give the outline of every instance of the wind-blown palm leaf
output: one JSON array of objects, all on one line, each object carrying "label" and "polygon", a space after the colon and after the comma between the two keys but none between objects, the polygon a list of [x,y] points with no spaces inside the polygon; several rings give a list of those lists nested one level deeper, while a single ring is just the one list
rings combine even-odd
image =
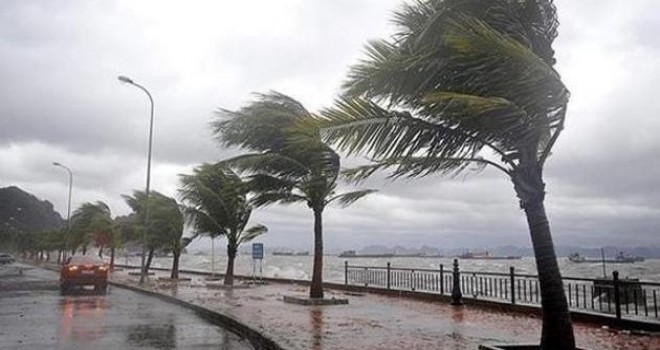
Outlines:
[{"label": "wind-blown palm leaf", "polygon": [[369,189],[365,190],[361,190],[343,193],[339,195],[334,196],[327,200],[327,203],[330,203],[336,201],[343,207],[347,207],[349,206],[358,200],[368,195],[377,191],[378,190]]},{"label": "wind-blown palm leaf", "polygon": [[245,243],[251,241],[257,237],[263,234],[267,233],[268,230],[266,226],[262,225],[255,225],[245,230],[244,229],[240,235],[239,242],[240,243]]},{"label": "wind-blown palm leaf", "polygon": [[279,153],[272,152],[256,153],[241,155],[232,158],[225,163],[241,172],[253,173],[257,171],[282,177],[302,177],[308,175],[309,169],[297,159]]},{"label": "wind-blown palm leaf", "polygon": [[457,129],[419,119],[406,112],[388,111],[373,102],[361,99],[343,99],[338,101],[335,108],[325,110],[322,115],[326,116],[324,134],[325,138],[350,154],[354,154],[361,151],[368,153],[377,159],[388,158],[399,159],[405,157],[417,156],[421,153],[426,153],[430,156],[445,157],[472,157],[485,145],[489,145],[493,150],[498,151],[496,146],[491,145],[492,139],[482,139]]}]

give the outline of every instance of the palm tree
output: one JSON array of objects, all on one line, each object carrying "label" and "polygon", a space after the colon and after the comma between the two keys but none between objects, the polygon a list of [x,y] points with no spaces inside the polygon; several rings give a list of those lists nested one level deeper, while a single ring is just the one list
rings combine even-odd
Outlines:
[{"label": "palm tree", "polygon": [[100,243],[99,256],[102,256],[102,250],[104,245],[108,243],[116,235],[117,227],[111,216],[111,212],[109,206],[100,200],[94,203],[88,202],[82,204],[79,208],[75,210],[71,217],[72,224],[71,230],[74,241],[74,245],[70,245],[74,250],[77,246],[82,245],[84,255],[86,252],[87,246],[92,238],[96,239],[97,243]]},{"label": "palm tree", "polygon": [[407,4],[393,16],[399,30],[392,41],[373,41],[367,46],[368,58],[352,68],[345,86],[345,95],[333,108],[324,112],[327,140],[350,153],[365,151],[376,160],[373,164],[354,169],[350,175],[362,180],[378,169],[390,169],[392,177],[414,177],[432,174],[455,175],[475,164],[481,168],[491,166],[505,174],[511,181],[527,219],[536,260],[542,294],[543,324],[541,347],[545,349],[575,349],[575,343],[571,321],[544,204],[543,166],[563,128],[569,93],[554,68],[554,52],[551,46],[557,34],[556,8],[549,0],[431,0]]},{"label": "palm tree", "polygon": [[213,125],[216,138],[225,146],[239,146],[254,152],[234,157],[226,162],[242,171],[250,174],[249,180],[250,188],[255,194],[252,201],[257,207],[275,203],[288,204],[300,202],[305,203],[314,212],[314,259],[310,298],[323,298],[322,274],[323,268],[323,251],[322,214],[328,204],[336,200],[346,207],[374,190],[365,190],[336,194],[337,181],[340,169],[340,157],[334,150],[322,142],[317,129],[309,127],[309,122],[316,119],[301,103],[283,94],[274,92],[258,95],[258,100],[237,111],[221,110]]},{"label": "palm tree", "polygon": [[184,217],[180,206],[174,198],[167,197],[163,198],[156,197],[152,207],[150,209],[150,223],[151,225],[150,232],[154,232],[158,238],[158,245],[164,251],[172,253],[173,258],[170,278],[175,279],[179,279],[179,263],[180,257],[186,246],[190,243],[192,239],[188,237],[183,237],[184,229]]},{"label": "palm tree", "polygon": [[189,222],[199,234],[211,236],[212,243],[215,237],[222,236],[227,237],[227,251],[228,261],[224,281],[224,285],[233,285],[234,265],[239,246],[267,232],[266,226],[258,225],[245,229],[252,211],[252,207],[249,203],[247,197],[249,190],[248,184],[241,179],[237,174],[224,164],[210,164],[206,163],[194,169],[193,175],[180,175],[181,186],[179,192],[183,201],[189,205],[183,208]]},{"label": "palm tree", "polygon": [[[147,259],[145,263],[144,269],[148,271],[153,260],[154,255],[157,250],[177,250],[183,235],[183,216],[175,199],[166,196],[156,191],[152,191],[149,195],[149,214],[150,212],[148,235],[144,240],[148,253]],[[146,195],[144,191],[136,190],[132,196],[126,195],[121,195],[133,211],[137,220],[133,221],[133,232],[143,232],[144,228],[144,218],[146,206]],[[176,264],[178,267],[178,255]]]}]

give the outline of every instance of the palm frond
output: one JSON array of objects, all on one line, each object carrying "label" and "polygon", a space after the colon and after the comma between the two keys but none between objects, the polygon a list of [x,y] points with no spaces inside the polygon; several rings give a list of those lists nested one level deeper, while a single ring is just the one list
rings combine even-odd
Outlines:
[{"label": "palm frond", "polygon": [[238,241],[239,244],[243,243],[248,242],[259,236],[268,232],[268,228],[264,225],[259,224],[251,227],[245,230],[243,230]]},{"label": "palm frond", "polygon": [[335,196],[331,198],[326,202],[330,203],[336,200],[340,206],[345,207],[349,206],[358,200],[372,193],[377,192],[377,190],[371,189],[364,189],[366,190],[361,190],[344,193]]},{"label": "palm frond", "polygon": [[300,195],[294,194],[288,191],[276,192],[271,192],[257,193],[249,202],[256,207],[261,207],[266,206],[277,203],[286,205],[301,202],[310,202],[310,198]]},{"label": "palm frond", "polygon": [[269,174],[286,178],[299,178],[309,174],[309,168],[297,159],[286,154],[271,152],[253,153],[236,156],[222,162],[235,168],[240,172],[254,173],[256,172]]},{"label": "palm frond", "polygon": [[323,135],[326,140],[349,154],[354,154],[360,151],[364,152],[377,159],[386,158],[399,158],[409,156],[414,156],[421,152],[426,152],[432,155],[455,156],[471,156],[484,147],[489,145],[489,140],[483,140],[457,129],[440,124],[436,124],[413,116],[407,112],[389,111],[370,101],[359,99],[341,99],[336,102],[335,108],[325,110],[321,113],[326,119]]}]

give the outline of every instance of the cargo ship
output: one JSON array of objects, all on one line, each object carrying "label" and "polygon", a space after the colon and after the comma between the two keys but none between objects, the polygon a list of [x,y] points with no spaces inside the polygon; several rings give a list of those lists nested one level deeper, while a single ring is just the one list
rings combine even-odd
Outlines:
[{"label": "cargo ship", "polygon": [[398,258],[402,257],[413,258],[440,258],[444,256],[438,255],[428,255],[423,253],[401,254],[394,253],[372,254],[359,254],[354,250],[347,250],[338,255],[338,257],[347,258]]},{"label": "cargo ship", "polygon": [[462,259],[485,260],[517,260],[523,258],[520,256],[495,256],[490,254],[487,250],[486,252],[477,253],[467,252],[456,257]]},{"label": "cargo ship", "polygon": [[595,258],[591,259],[582,256],[577,253],[574,253],[568,256],[568,260],[574,263],[629,263],[642,262],[646,259],[644,257],[636,256],[634,257],[625,255],[620,251],[615,258],[611,259],[602,259],[604,258],[599,259]]}]

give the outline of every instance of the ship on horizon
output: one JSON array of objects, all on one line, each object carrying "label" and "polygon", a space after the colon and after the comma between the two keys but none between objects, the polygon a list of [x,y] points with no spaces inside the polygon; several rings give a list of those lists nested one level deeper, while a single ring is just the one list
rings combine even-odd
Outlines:
[{"label": "ship on horizon", "polygon": [[462,259],[485,260],[518,260],[522,258],[521,256],[496,256],[492,255],[489,251],[481,252],[474,253],[474,252],[467,251],[467,252],[457,256],[457,258]]},{"label": "ship on horizon", "polygon": [[591,259],[583,256],[577,253],[574,253],[568,256],[568,260],[574,263],[629,263],[642,262],[646,259],[644,257],[636,256],[626,256],[623,252],[619,252],[615,258],[611,259],[599,258],[601,259],[595,258]]},{"label": "ship on horizon", "polygon": [[310,254],[309,251],[300,251],[296,252],[290,251],[273,251],[272,254],[274,256],[307,256]]},{"label": "ship on horizon", "polygon": [[397,252],[391,253],[385,253],[363,254],[359,254],[354,250],[346,250],[339,254],[338,257],[349,258],[396,258],[405,257],[428,258],[440,258],[444,256],[440,255],[428,255],[424,253],[400,254],[395,253]]}]

